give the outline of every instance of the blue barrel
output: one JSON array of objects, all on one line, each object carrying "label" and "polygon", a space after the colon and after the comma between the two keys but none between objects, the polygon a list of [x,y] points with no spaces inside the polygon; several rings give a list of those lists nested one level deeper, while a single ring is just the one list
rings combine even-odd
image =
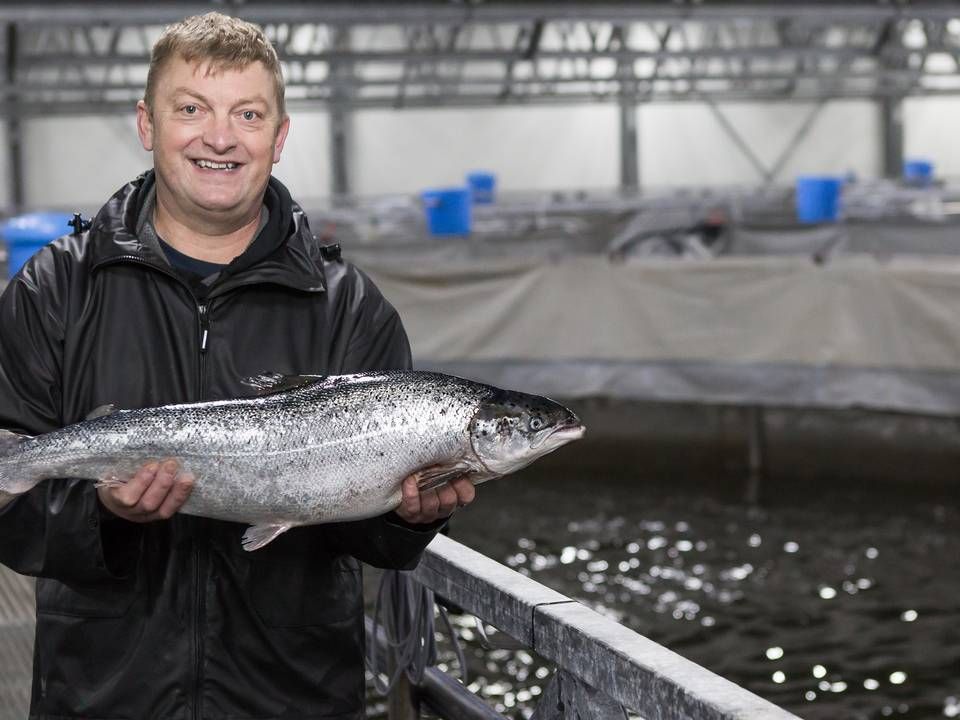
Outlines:
[{"label": "blue barrel", "polygon": [[470,233],[471,227],[471,191],[465,187],[424,190],[421,195],[428,227],[431,234],[437,236],[466,235]]},{"label": "blue barrel", "polygon": [[903,167],[903,179],[908,184],[920,186],[926,186],[930,185],[933,179],[933,163],[929,161],[920,159],[905,160]]},{"label": "blue barrel", "polygon": [[826,176],[801,176],[796,179],[795,195],[797,218],[801,223],[811,223],[832,222],[838,220],[840,192],[843,182],[841,178]]},{"label": "blue barrel", "polygon": [[467,174],[466,179],[472,194],[473,202],[477,204],[491,204],[494,200],[494,192],[496,181],[496,177],[493,173],[482,171],[475,171]]},{"label": "blue barrel", "polygon": [[12,278],[33,255],[52,240],[71,232],[71,226],[67,223],[73,219],[72,214],[52,212],[36,212],[11,218],[0,225],[0,235],[8,245],[8,277]]}]

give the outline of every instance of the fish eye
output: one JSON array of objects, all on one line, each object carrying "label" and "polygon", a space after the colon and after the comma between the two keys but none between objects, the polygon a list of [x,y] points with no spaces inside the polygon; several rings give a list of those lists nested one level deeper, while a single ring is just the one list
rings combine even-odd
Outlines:
[{"label": "fish eye", "polygon": [[541,418],[537,417],[532,417],[529,422],[529,428],[533,431],[537,431],[541,430],[544,426],[544,422]]}]

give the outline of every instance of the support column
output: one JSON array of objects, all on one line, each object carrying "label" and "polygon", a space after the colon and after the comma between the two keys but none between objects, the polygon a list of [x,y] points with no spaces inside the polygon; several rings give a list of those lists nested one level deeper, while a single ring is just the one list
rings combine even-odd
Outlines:
[{"label": "support column", "polygon": [[350,195],[351,187],[349,172],[352,141],[352,113],[341,104],[335,101],[331,104],[329,117],[330,127],[330,166],[331,194],[334,198]]},{"label": "support column", "polygon": [[[331,95],[329,108],[330,158],[330,192],[334,199],[351,194],[351,183],[350,170],[352,166],[353,146],[353,114],[349,107],[349,97],[353,64],[348,60],[330,62]],[[350,28],[338,28],[334,30],[333,49],[337,51],[350,52]]]},{"label": "support column", "polygon": [[884,177],[891,178],[900,178],[902,174],[902,169],[904,153],[903,110],[903,97],[884,97],[880,101],[882,144],[882,169]]},{"label": "support column", "polygon": [[620,186],[623,191],[638,191],[639,185],[638,115],[636,101],[632,94],[627,94],[621,97],[619,108],[620,128]]},{"label": "support column", "polygon": [[[13,214],[21,212],[24,207],[24,183],[22,149],[22,133],[17,94],[12,92],[7,95],[7,125],[6,130],[8,149],[8,180],[10,188],[9,200]],[[16,70],[18,50],[18,30],[15,23],[8,23],[5,31],[6,51],[4,79],[8,87],[12,87],[16,80]]]}]

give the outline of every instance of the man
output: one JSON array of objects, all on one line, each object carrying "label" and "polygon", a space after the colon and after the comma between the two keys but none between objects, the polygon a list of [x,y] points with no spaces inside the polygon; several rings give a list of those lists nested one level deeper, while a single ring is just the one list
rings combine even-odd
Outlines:
[{"label": "man", "polygon": [[[410,366],[409,347],[398,315],[366,277],[316,241],[285,187],[270,177],[289,130],[277,55],[257,27],[213,13],[169,27],[154,48],[144,100],[137,107],[138,129],[144,148],[153,153],[154,168],[124,187],[98,213],[88,231],[58,240],[27,263],[0,300],[0,427],[36,435],[82,419],[94,408],[110,402],[123,409],[248,395],[241,379],[264,371],[333,374]],[[88,480],[49,481],[0,510],[0,562],[37,578],[38,611],[31,713],[33,718],[363,718],[362,591],[358,559],[382,567],[411,568],[446,516],[473,499],[473,486],[465,480],[421,496],[412,477],[404,482],[402,506],[394,513],[364,521],[297,528],[252,554],[241,550],[242,525],[177,514],[195,479],[179,474],[176,461],[157,457],[120,488],[96,490]]]}]

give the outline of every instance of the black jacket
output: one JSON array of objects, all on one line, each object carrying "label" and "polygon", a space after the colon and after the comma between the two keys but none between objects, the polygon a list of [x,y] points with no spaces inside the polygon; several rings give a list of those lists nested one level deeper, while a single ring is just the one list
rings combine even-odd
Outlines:
[{"label": "black jacket", "polygon": [[[362,588],[358,559],[380,567],[410,568],[433,535],[432,529],[406,525],[392,514],[365,521],[297,528],[252,554],[241,550],[242,525],[177,514],[172,520],[138,525],[104,514],[89,480],[47,481],[0,511],[0,562],[21,573],[37,576],[37,624],[31,718],[152,718],[361,718],[364,712]],[[270,222],[249,250],[229,266],[203,300],[170,268],[159,249],[141,242],[135,232],[137,213],[153,175],[148,173],[121,189],[101,210],[86,233],[57,240],[29,261],[0,297],[0,427],[36,435],[83,419],[92,409],[110,402],[122,409],[251,395],[240,380],[262,372],[333,374],[410,366],[409,345],[397,314],[363,274],[320,246],[284,187],[272,179],[267,192]]]}]

